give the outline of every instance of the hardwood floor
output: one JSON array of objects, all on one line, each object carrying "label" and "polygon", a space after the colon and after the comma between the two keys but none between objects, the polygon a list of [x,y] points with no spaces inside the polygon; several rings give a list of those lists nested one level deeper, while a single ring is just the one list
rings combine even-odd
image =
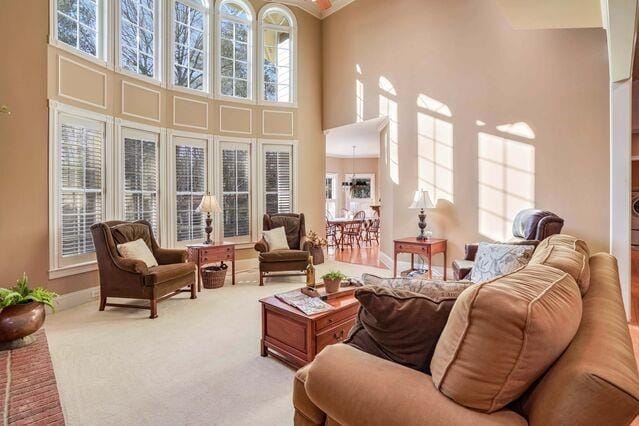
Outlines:
[{"label": "hardwood floor", "polygon": [[631,319],[631,323],[635,324],[639,324],[639,250],[632,250],[631,255]]},{"label": "hardwood floor", "polygon": [[347,247],[343,250],[336,249],[333,247],[328,247],[328,258],[332,260],[349,263],[365,265],[385,269],[389,269],[380,261],[379,254],[379,246],[375,243],[369,246],[359,247],[352,247],[354,248]]}]

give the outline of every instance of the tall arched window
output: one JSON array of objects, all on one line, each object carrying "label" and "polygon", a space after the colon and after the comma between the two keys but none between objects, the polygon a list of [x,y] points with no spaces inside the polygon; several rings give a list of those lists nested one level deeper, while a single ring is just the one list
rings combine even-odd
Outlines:
[{"label": "tall arched window", "polygon": [[260,12],[259,20],[260,28],[260,100],[266,102],[295,103],[295,91],[296,23],[294,14],[287,8],[281,5],[265,6]]},{"label": "tall arched window", "polygon": [[243,99],[253,99],[252,93],[253,31],[254,12],[251,5],[243,0],[218,0],[217,13],[218,26],[217,24],[218,44],[217,83],[219,95]]},{"label": "tall arched window", "polygon": [[208,88],[209,40],[209,9],[207,0],[173,0],[172,15],[172,34],[171,47],[173,64],[172,69],[172,86],[207,92]]}]

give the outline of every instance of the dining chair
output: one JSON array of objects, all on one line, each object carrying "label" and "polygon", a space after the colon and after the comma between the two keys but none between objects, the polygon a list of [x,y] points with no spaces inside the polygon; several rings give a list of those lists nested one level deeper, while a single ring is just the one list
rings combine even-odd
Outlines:
[{"label": "dining chair", "polygon": [[379,243],[380,217],[375,217],[371,222],[368,228],[367,227],[366,237],[366,241],[372,244],[373,238],[379,246]]},{"label": "dining chair", "polygon": [[362,226],[365,219],[365,211],[359,211],[355,213],[352,221],[350,221],[345,225],[344,230],[344,235],[342,239],[343,241],[342,245],[347,245],[352,248],[356,242],[358,247],[360,247],[362,239]]},{"label": "dining chair", "polygon": [[336,224],[331,223],[329,217],[326,217],[326,233],[327,245],[330,246],[335,246],[335,248],[338,244],[338,235],[337,237],[338,228]]}]

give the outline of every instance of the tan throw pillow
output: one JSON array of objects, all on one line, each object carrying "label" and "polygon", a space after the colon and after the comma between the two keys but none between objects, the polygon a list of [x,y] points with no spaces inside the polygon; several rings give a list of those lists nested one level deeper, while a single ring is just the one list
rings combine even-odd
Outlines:
[{"label": "tan throw pillow", "polygon": [[153,254],[143,239],[137,239],[137,240],[117,245],[117,249],[121,256],[128,259],[135,259],[143,261],[147,267],[151,267],[158,266],[158,263]]},{"label": "tan throw pillow", "polygon": [[472,284],[468,281],[460,282],[431,281],[418,279],[391,278],[387,279],[365,274],[361,277],[365,286],[356,290],[355,296],[361,304],[356,324],[351,330],[346,343],[372,355],[418,370],[428,373],[430,362],[438,339],[446,323],[449,314],[458,295]]},{"label": "tan throw pillow", "polygon": [[280,250],[288,250],[289,248],[288,242],[286,237],[285,228],[283,227],[279,227],[267,231],[263,231],[263,236],[268,245],[269,251]]},{"label": "tan throw pillow", "polygon": [[436,347],[431,363],[432,377],[435,385],[442,393],[463,406],[489,413],[499,410],[522,395],[524,391],[552,365],[570,343],[580,325],[582,310],[582,301],[576,281],[568,274],[555,268],[539,265],[528,265],[518,271],[492,281],[471,286],[458,297]]},{"label": "tan throw pillow", "polygon": [[586,294],[590,281],[590,270],[589,265],[590,253],[587,244],[583,241],[574,237],[564,234],[557,234],[543,240],[538,246],[530,260],[530,264],[541,264],[554,267],[570,274],[576,281],[579,286],[580,290],[582,296]]}]

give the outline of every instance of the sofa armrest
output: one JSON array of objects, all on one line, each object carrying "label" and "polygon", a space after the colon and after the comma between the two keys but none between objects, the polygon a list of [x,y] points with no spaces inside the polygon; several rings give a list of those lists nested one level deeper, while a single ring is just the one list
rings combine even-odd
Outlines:
[{"label": "sofa armrest", "polygon": [[430,376],[418,371],[375,357],[344,344],[336,344],[327,347],[320,352],[309,368],[305,385],[305,389],[310,400],[329,417],[341,424],[356,425],[438,425],[471,424],[476,426],[485,425],[527,425],[526,420],[511,410],[502,410],[491,414],[481,413],[464,407],[447,398],[436,389]]},{"label": "sofa armrest", "polygon": [[186,263],[188,256],[187,250],[183,249],[172,249],[156,248],[155,255],[156,259],[160,265],[174,264],[179,263]]},{"label": "sofa armrest", "polygon": [[269,250],[267,242],[262,238],[262,239],[257,242],[256,243],[254,247],[255,250],[261,253],[268,252]]},{"label": "sofa armrest", "polygon": [[312,248],[312,244],[309,240],[308,241],[304,235],[300,240],[300,248],[301,250],[310,252]]},{"label": "sofa armrest", "polygon": [[454,260],[452,264],[454,275],[454,279],[457,280],[470,279],[470,274],[474,265],[474,261],[466,260]]}]

